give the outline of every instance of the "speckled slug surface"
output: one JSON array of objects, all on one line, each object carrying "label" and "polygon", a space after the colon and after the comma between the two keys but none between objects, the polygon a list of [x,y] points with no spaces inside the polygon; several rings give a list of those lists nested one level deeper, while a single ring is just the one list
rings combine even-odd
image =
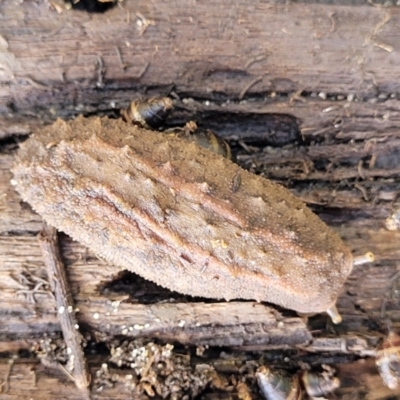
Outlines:
[{"label": "speckled slug surface", "polygon": [[[330,229],[298,199],[282,186],[248,172],[223,157],[180,139],[127,124],[121,120],[79,117],[69,123],[60,120],[36,133],[21,145],[13,169],[16,188],[24,200],[50,224],[88,247],[98,255],[121,269],[128,269],[162,286],[184,294],[219,299],[250,299],[270,302],[301,313],[325,312],[333,307],[353,266],[353,255],[337,235]],[[239,174],[240,186],[232,188]]]}]

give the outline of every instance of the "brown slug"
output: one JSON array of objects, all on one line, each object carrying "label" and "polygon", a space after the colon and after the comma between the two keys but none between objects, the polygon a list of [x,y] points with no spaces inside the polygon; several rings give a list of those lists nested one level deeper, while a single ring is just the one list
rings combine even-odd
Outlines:
[{"label": "brown slug", "polygon": [[130,270],[169,289],[195,296],[230,299],[252,299],[270,302],[301,313],[328,312],[336,323],[341,321],[334,304],[355,263],[372,261],[369,257],[354,258],[337,234],[330,229],[298,199],[282,186],[248,172],[227,159],[177,137],[153,132],[118,120],[79,117],[69,123],[60,120],[36,133],[21,145],[13,170],[16,188],[22,198],[50,224],[74,238],[117,267]]}]

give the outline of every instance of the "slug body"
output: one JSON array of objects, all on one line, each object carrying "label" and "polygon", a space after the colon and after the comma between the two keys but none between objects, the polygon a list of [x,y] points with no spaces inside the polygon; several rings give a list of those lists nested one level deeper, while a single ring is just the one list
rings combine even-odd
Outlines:
[{"label": "slug body", "polygon": [[33,135],[21,146],[13,169],[17,191],[46,221],[88,247],[101,257],[121,268],[130,270],[169,289],[195,296],[230,299],[252,299],[269,302],[303,313],[325,312],[333,306],[353,266],[353,257],[336,233],[331,230],[299,200],[283,187],[246,171],[230,161],[183,139],[157,133],[116,120],[80,117],[70,122],[59,121]]}]

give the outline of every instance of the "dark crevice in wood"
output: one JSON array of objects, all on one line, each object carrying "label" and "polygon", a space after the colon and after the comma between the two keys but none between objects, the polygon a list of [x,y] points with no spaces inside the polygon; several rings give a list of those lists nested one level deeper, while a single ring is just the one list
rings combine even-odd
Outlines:
[{"label": "dark crevice in wood", "polygon": [[74,10],[83,11],[90,13],[103,13],[107,11],[116,6],[117,1],[113,0],[104,1],[94,0],[82,0],[74,1],[70,2],[69,0],[65,0],[66,7],[71,8]]}]

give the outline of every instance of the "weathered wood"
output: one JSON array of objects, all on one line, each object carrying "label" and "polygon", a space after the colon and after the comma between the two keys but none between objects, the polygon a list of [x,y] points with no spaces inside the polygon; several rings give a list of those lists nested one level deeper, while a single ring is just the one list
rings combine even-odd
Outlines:
[{"label": "weathered wood", "polygon": [[[81,399],[81,394],[71,381],[59,369],[47,368],[32,360],[21,359],[16,361],[10,368],[10,364],[6,362],[0,363],[0,376],[4,379],[9,372],[8,384],[2,387],[1,398],[5,400],[51,399],[72,400]],[[400,391],[392,391],[385,387],[380,379],[375,373],[375,367],[372,359],[362,359],[354,362],[338,365],[338,375],[343,385],[336,393],[337,398],[374,400],[393,399],[400,395]],[[95,389],[92,394],[92,400],[113,399],[125,399],[132,398],[129,389],[129,377],[130,371],[124,371],[109,364],[108,370],[113,379],[109,386],[93,383]],[[89,358],[92,376],[96,376],[96,372],[101,369],[98,358]],[[253,393],[253,399],[263,399],[257,393],[257,386],[253,383],[250,387]],[[239,374],[239,366],[227,372],[231,374]],[[222,397],[212,397],[209,393],[207,399],[218,399]],[[196,362],[205,363],[201,359]]]},{"label": "weathered wood", "polygon": [[[249,91],[271,90],[285,92],[299,89],[323,91],[330,93],[352,93],[378,86],[381,91],[394,92],[398,89],[396,69],[397,47],[396,28],[400,15],[398,7],[384,8],[374,7],[369,4],[357,7],[317,4],[307,7],[299,3],[289,5],[257,2],[250,5],[244,0],[237,2],[233,10],[229,2],[194,3],[186,10],[160,3],[149,5],[145,2],[127,3],[104,14],[91,14],[65,11],[58,14],[43,1],[37,7],[30,3],[20,5],[11,0],[2,3],[2,39],[4,81],[29,89],[39,89],[46,98],[54,89],[53,85],[91,79],[93,89],[99,86],[97,70],[98,58],[102,57],[106,69],[103,83],[107,85],[109,79],[123,82],[141,76],[141,85],[174,85],[181,91],[204,93],[215,91],[238,94],[256,77],[265,75],[264,79],[253,86]],[[142,16],[153,23],[143,32],[138,23],[144,22]],[[15,101],[28,98],[24,93],[13,93]],[[48,99],[30,99],[36,104],[48,104]],[[16,20],[23,21],[22,29],[14,30]],[[347,43],[341,52],[337,43]],[[314,80],[317,67],[319,79]],[[262,26],[268,29],[254,31]]]},{"label": "weathered wood", "polygon": [[[27,360],[22,360],[12,364],[11,368],[8,362],[0,363],[0,375],[2,379],[9,374],[7,384],[2,386],[0,393],[1,398],[5,400],[53,399],[68,400],[82,400],[82,395],[80,391],[74,384],[61,370],[42,366],[37,361]],[[125,399],[129,398],[130,393],[124,386],[123,381],[110,388],[105,387],[92,395],[92,400],[109,399]],[[91,372],[94,376],[100,365],[97,365],[92,368]],[[121,381],[125,378],[125,374],[121,374]],[[118,374],[118,368],[111,371]],[[124,379],[128,382],[130,379]]]},{"label": "weathered wood", "polygon": [[[397,100],[399,65],[397,28],[400,15],[399,7],[381,8],[366,4],[362,6],[315,4],[305,7],[302,3],[286,5],[257,2],[249,5],[247,0],[237,1],[232,9],[230,2],[194,3],[184,12],[178,3],[174,6],[159,3],[150,5],[144,1],[123,4],[103,14],[91,14],[65,10],[59,14],[46,2],[22,4],[9,0],[0,5],[2,16],[0,62],[2,70],[0,94],[2,135],[27,133],[35,120],[40,124],[57,116],[67,116],[82,112],[117,109],[141,92],[166,93],[172,89],[183,98],[192,97],[213,100],[232,100],[224,106],[226,111],[235,110],[239,97],[266,96],[266,101],[251,102],[247,107],[262,107],[264,111],[288,113],[302,119],[308,135],[334,130],[343,137],[351,135],[352,129],[360,133],[373,127],[382,132],[390,126],[394,127],[398,121]],[[370,115],[355,112],[359,107],[370,109]],[[152,23],[143,33],[143,17]],[[99,59],[105,72],[99,75]],[[15,29],[15,21],[21,21],[20,29]]]}]

